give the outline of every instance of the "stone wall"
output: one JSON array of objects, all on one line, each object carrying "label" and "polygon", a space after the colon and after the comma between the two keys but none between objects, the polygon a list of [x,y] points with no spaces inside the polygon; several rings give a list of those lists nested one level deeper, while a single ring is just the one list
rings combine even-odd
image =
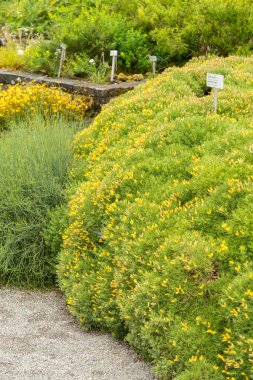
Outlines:
[{"label": "stone wall", "polygon": [[37,83],[45,83],[49,86],[55,86],[60,87],[64,90],[68,92],[76,93],[86,95],[91,95],[93,98],[95,107],[100,108],[104,104],[108,103],[111,99],[133,89],[136,86],[144,82],[143,81],[137,82],[126,83],[100,84],[95,84],[83,81],[84,80],[78,80],[63,78],[51,78],[43,75],[20,72],[11,71],[5,70],[0,70],[0,83],[5,84],[15,84],[21,81],[24,82],[30,82],[34,81]]}]

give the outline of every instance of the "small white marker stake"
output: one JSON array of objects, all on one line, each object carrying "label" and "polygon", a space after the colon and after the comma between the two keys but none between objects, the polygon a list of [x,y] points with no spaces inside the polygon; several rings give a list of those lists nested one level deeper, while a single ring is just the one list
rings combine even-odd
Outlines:
[{"label": "small white marker stake", "polygon": [[154,76],[156,73],[157,57],[155,56],[149,56],[149,59],[151,63],[152,61],[153,71]]},{"label": "small white marker stake", "polygon": [[101,54],[101,59],[103,66],[105,63],[105,56],[103,51]]},{"label": "small white marker stake", "polygon": [[58,73],[58,77],[59,79],[61,75],[62,67],[63,63],[66,57],[66,51],[67,45],[63,43],[60,45],[61,49],[61,55],[59,67]]},{"label": "small white marker stake", "polygon": [[214,113],[217,114],[218,99],[218,89],[216,88],[214,88]]},{"label": "small white marker stake", "polygon": [[110,51],[110,55],[112,58],[112,63],[111,78],[111,82],[115,81],[114,80],[114,77],[117,65],[117,61],[118,51],[116,50],[112,50]]},{"label": "small white marker stake", "polygon": [[218,100],[218,89],[223,89],[224,87],[224,76],[222,75],[207,73],[206,83],[207,87],[210,87],[214,89],[214,113],[217,114]]}]

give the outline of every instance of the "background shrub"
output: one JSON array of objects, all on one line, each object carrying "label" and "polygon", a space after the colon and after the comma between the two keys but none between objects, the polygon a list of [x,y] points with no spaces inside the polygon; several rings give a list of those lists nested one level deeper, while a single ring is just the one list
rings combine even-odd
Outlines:
[{"label": "background shrub", "polygon": [[[225,56],[230,54],[251,55],[253,46],[251,33],[252,27],[252,0],[221,0],[218,5],[216,0],[185,0],[169,1],[159,0],[155,2],[150,0],[137,1],[133,0],[123,5],[121,0],[112,0],[86,1],[85,6],[82,0],[57,1],[27,0],[18,1],[13,0],[6,5],[6,1],[1,2],[3,10],[0,11],[0,23],[8,27],[11,32],[17,33],[22,28],[37,38],[42,37],[49,42],[49,46],[40,49],[41,58],[35,57],[33,48],[29,50],[26,56],[30,55],[31,69],[38,71],[46,72],[51,75],[55,73],[55,51],[63,41],[67,44],[69,58],[75,62],[77,55],[85,54],[90,58],[100,60],[101,52],[105,51],[106,61],[111,62],[109,55],[109,49],[118,49],[120,54],[119,61],[119,71],[143,72],[150,71],[151,67],[148,58],[149,53],[158,55],[159,69],[161,70],[173,64],[181,65],[193,57],[201,55],[215,54]],[[29,68],[29,58],[27,62]]]},{"label": "background shrub", "polygon": [[135,30],[130,22],[120,15],[113,12],[109,12],[107,7],[102,6],[95,8],[83,8],[78,16],[74,13],[66,13],[67,21],[62,23],[61,17],[55,16],[54,22],[56,28],[53,39],[55,44],[60,44],[63,40],[68,46],[68,54],[74,58],[76,53],[84,52],[90,58],[100,61],[102,52],[104,52],[106,61],[111,60],[109,55],[110,49],[117,49],[120,53],[118,63],[119,67],[129,71],[133,70],[142,71],[146,71],[149,66],[148,54],[150,42],[147,35],[141,29]]},{"label": "background shrub", "polygon": [[55,45],[47,43],[43,41],[38,41],[27,48],[25,52],[24,57],[23,69],[29,72],[39,72],[53,76],[57,76],[59,67],[59,61],[60,59],[57,53]]}]

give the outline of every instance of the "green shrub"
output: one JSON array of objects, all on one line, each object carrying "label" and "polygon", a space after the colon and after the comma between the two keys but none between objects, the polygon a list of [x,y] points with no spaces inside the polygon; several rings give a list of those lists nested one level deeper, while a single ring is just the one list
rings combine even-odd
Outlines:
[{"label": "green shrub", "polygon": [[56,30],[52,29],[53,38],[59,45],[63,40],[68,46],[68,51],[73,54],[82,52],[86,53],[89,57],[94,59],[96,56],[100,56],[102,51],[107,51],[111,48],[113,48],[112,44],[113,36],[119,32],[123,27],[125,30],[125,23],[120,16],[118,17],[114,14],[108,14],[106,10],[97,8],[93,9],[83,8],[79,14],[71,13],[70,14],[66,8],[66,16],[67,18],[63,24],[61,17],[59,19],[56,14],[54,21]]},{"label": "green shrub", "polygon": [[63,76],[66,75],[71,77],[76,76],[83,77],[87,77],[90,70],[91,62],[90,64],[88,56],[84,53],[80,53],[82,54],[74,54],[73,56],[67,57],[66,61],[64,62],[63,69]]},{"label": "green shrub", "polygon": [[151,49],[149,40],[147,35],[141,30],[135,30],[133,27],[128,29],[124,30],[119,34],[114,37],[115,46],[119,51],[119,56],[118,61],[119,67],[126,71],[131,72],[145,72],[149,70],[150,66],[149,57],[149,53]]},{"label": "green shrub", "polygon": [[79,15],[70,12],[66,13],[67,20],[63,23],[61,17],[54,16],[57,30],[53,32],[53,39],[55,44],[60,44],[63,40],[68,46],[68,54],[72,55],[81,53],[93,59],[100,60],[101,54],[104,51],[106,60],[110,61],[109,51],[112,49],[118,49],[120,53],[118,62],[119,66],[127,70],[132,70],[143,71],[147,70],[149,63],[148,56],[150,48],[150,42],[147,35],[141,29],[135,30],[130,22],[124,19],[121,15],[114,12],[108,12],[107,7],[99,7],[90,9],[83,8]]},{"label": "green shrub", "polygon": [[[176,377],[175,380],[212,380],[210,379],[217,380],[222,380],[223,376],[216,373],[218,372],[213,369],[213,366],[206,362],[201,360],[202,361],[193,362],[190,369],[185,371],[183,374]],[[196,360],[195,356],[192,360]]]},{"label": "green shrub", "polygon": [[[47,49],[52,53],[48,58],[52,63],[46,61],[46,52],[42,50],[41,66],[46,67],[48,74],[52,74],[52,65],[54,68],[54,51],[62,42],[66,42],[68,46],[68,54],[72,57],[76,54],[86,54],[91,59],[100,58],[101,52],[105,52],[107,61],[109,62],[109,50],[117,48],[120,52],[119,63],[121,71],[144,72],[149,68],[148,54],[154,54],[158,56],[159,69],[161,70],[174,63],[181,65],[194,56],[205,55],[210,53],[225,56],[232,54],[252,54],[253,45],[251,33],[252,27],[252,0],[222,0],[217,4],[217,0],[178,0],[169,1],[159,0],[155,1],[149,0],[138,1],[134,0],[129,3],[123,4],[121,0],[110,0],[88,1],[74,0],[63,1],[57,0],[12,0],[8,6],[4,5],[0,11],[0,23],[5,24],[11,32],[17,32],[21,28],[29,29],[34,34],[42,36],[47,40],[51,40],[52,48]],[[36,65],[40,61],[34,58]]]},{"label": "green shrub", "polygon": [[[101,328],[127,340],[143,357],[153,362],[156,375],[163,379],[247,379],[252,377],[252,353],[253,349],[251,315],[253,265],[252,236],[252,178],[253,174],[252,137],[252,59],[231,57],[226,59],[195,60],[181,69],[169,69],[162,75],[107,105],[91,126],[78,134],[75,140],[75,158],[72,189],[77,188],[70,200],[68,210],[69,224],[64,233],[64,243],[58,267],[59,284],[65,293],[71,311],[85,328]],[[219,92],[218,116],[213,114],[213,94],[206,91],[205,80],[207,71],[225,74],[225,89]]]},{"label": "green shrub", "polygon": [[60,58],[57,54],[55,45],[47,43],[43,41],[38,41],[26,49],[24,56],[24,69],[30,72],[39,72],[53,76],[56,76],[58,72]]},{"label": "green shrub", "polygon": [[7,26],[16,31],[18,28],[33,27],[34,33],[42,32],[46,34],[50,25],[50,13],[55,11],[56,7],[61,6],[61,1],[57,0],[13,0],[7,2],[2,1],[3,5],[3,12],[0,12],[0,18],[1,22],[7,24]]},{"label": "green shrub", "polygon": [[73,135],[76,129],[76,125],[63,120],[56,121],[47,120],[37,117],[28,122],[20,122],[9,131],[0,135],[0,232],[0,283],[30,286],[47,286],[53,284],[54,278],[54,267],[56,260],[55,256],[45,242],[46,236],[45,231],[48,225],[50,216],[49,212],[54,209],[64,201],[64,189],[67,179],[67,171],[72,155],[70,144]]}]

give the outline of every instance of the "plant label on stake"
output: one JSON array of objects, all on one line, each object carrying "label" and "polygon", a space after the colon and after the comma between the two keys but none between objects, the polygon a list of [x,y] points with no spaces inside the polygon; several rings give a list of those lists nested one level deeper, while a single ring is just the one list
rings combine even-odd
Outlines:
[{"label": "plant label on stake", "polygon": [[110,51],[110,55],[112,58],[112,66],[111,75],[111,79],[112,83],[114,81],[114,77],[116,69],[117,61],[118,51],[116,50],[112,50]]},{"label": "plant label on stake", "polygon": [[214,111],[215,115],[217,113],[218,97],[218,89],[223,89],[224,87],[224,76],[222,75],[215,74],[211,73],[207,73],[206,83],[207,87],[210,87],[214,89]]},{"label": "plant label on stake", "polygon": [[61,54],[59,68],[58,73],[58,77],[59,79],[61,75],[62,67],[63,63],[66,57],[66,53],[67,45],[63,43],[60,46],[61,50]]},{"label": "plant label on stake", "polygon": [[149,59],[151,63],[152,61],[153,69],[153,73],[155,76],[156,72],[157,58],[157,56],[149,56]]}]

